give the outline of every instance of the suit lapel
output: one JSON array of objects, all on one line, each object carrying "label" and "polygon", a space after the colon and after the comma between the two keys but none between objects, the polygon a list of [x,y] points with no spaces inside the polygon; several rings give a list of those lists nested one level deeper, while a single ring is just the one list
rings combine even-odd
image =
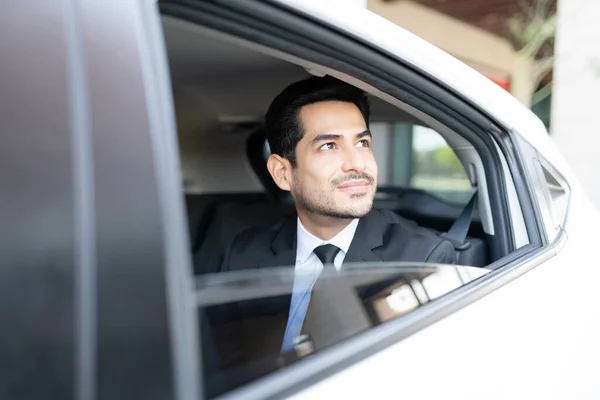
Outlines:
[{"label": "suit lapel", "polygon": [[[376,262],[382,260],[372,250],[382,245],[383,241],[383,232],[381,218],[377,211],[373,210],[360,220],[355,234],[345,258],[344,263],[365,262]],[[296,216],[285,219],[281,226],[271,245],[271,252],[259,264],[259,268],[280,267],[290,267],[294,269],[295,265],[297,246],[297,217]],[[286,318],[288,314],[291,301],[291,295],[293,287],[293,280],[291,280],[289,291],[290,294],[281,299],[277,308],[282,307],[281,311],[285,312]],[[277,332],[273,331],[269,334],[277,336],[277,343],[282,342],[285,331],[285,325],[284,323],[282,329]]]},{"label": "suit lapel", "polygon": [[344,264],[348,263],[365,262],[374,262],[381,261],[380,257],[372,251],[383,244],[383,228],[380,214],[376,210],[372,210],[365,216],[360,219],[357,229],[348,251],[344,260]]},{"label": "suit lapel", "polygon": [[283,221],[281,226],[271,245],[271,253],[266,256],[259,264],[259,268],[280,267],[295,267],[297,240],[297,216],[287,218]]},{"label": "suit lapel", "polygon": [[[272,243],[267,255],[259,262],[259,269],[266,268],[287,267],[294,271],[295,266],[297,241],[297,217],[293,216],[285,219],[282,224]],[[270,351],[278,352],[283,339],[291,301],[291,296],[293,289],[293,279],[290,279],[287,294],[280,297],[267,299],[270,307],[274,307],[276,313],[282,316],[282,320],[281,329],[272,329],[269,334],[276,338],[277,348],[270,349]]]},{"label": "suit lapel", "polygon": [[[372,210],[365,216],[361,218],[345,259],[344,263],[356,262],[381,261],[380,257],[371,251],[383,245],[383,223],[380,215],[377,210]],[[295,267],[297,240],[297,218],[295,215],[284,220],[271,245],[271,253],[259,263],[259,268],[278,267]]]}]

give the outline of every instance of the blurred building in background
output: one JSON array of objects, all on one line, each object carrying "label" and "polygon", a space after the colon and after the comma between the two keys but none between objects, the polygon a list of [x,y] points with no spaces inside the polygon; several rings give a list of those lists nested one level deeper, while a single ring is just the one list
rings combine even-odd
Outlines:
[{"label": "blurred building in background", "polygon": [[547,27],[544,25],[548,20],[552,29],[556,10],[556,0],[369,0],[365,3],[368,9],[399,25],[447,52],[480,72],[511,93],[524,104],[532,108],[549,128],[550,124],[550,106],[551,96],[548,90],[541,92],[542,97],[533,95],[552,81],[553,29],[549,37],[531,33]]},{"label": "blurred building in background", "polygon": [[555,101],[552,106],[552,136],[596,206],[600,209],[600,158],[598,154],[600,147],[600,130],[598,126],[600,83],[600,0],[559,0],[555,72],[553,89]]},{"label": "blurred building in background", "polygon": [[[500,13],[489,14],[489,0],[449,0],[442,2],[435,0],[416,0],[412,1],[394,0],[369,0],[367,5],[370,10],[397,24],[438,47],[471,66],[490,78],[506,89],[510,88],[511,78],[514,74],[516,53],[504,34],[505,29],[501,29],[502,23],[498,23]],[[488,15],[484,14],[482,8],[488,8]],[[483,3],[488,3],[488,7],[482,7]],[[502,17],[505,26],[507,18]],[[494,16],[493,20],[488,17]]]},{"label": "blurred building in background", "polygon": [[600,208],[600,158],[596,154],[600,146],[600,134],[595,120],[599,102],[597,98],[600,89],[600,0],[341,0],[347,5],[364,7],[426,40],[474,68],[502,87],[535,112],[544,123],[596,206]]}]

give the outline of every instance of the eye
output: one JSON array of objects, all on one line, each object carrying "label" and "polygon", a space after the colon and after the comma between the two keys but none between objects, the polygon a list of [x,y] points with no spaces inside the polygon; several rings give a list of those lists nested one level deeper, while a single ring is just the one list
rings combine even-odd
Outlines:
[{"label": "eye", "polygon": [[370,147],[370,141],[367,139],[363,139],[358,142],[356,146],[359,147]]},{"label": "eye", "polygon": [[331,142],[329,142],[324,144],[318,149],[321,150],[333,150],[335,147],[335,143]]}]

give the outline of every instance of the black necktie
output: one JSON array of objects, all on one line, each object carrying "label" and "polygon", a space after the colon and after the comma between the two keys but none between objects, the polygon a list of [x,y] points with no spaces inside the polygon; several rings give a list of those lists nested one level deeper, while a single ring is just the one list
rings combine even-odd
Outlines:
[{"label": "black necktie", "polygon": [[[336,343],[369,327],[367,316],[356,296],[355,290],[343,276],[332,276],[320,275],[315,283],[302,329],[302,333],[308,334],[314,348],[319,349]],[[324,265],[323,273],[334,268],[334,260],[341,249],[333,245],[327,244],[315,248],[314,252]]]},{"label": "black necktie", "polygon": [[336,257],[340,250],[340,248],[330,244],[325,244],[318,247],[314,249],[314,252],[323,264],[325,266],[334,264],[335,257]]}]

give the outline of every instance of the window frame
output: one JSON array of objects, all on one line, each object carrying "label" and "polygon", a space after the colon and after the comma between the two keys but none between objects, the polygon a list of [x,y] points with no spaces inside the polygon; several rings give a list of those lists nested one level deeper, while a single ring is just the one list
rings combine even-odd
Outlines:
[{"label": "window frame", "polygon": [[[123,4],[112,2],[89,2],[78,6],[76,12],[81,33],[82,50],[79,55],[85,68],[89,109],[93,168],[95,239],[96,243],[93,299],[95,312],[90,341],[93,347],[94,380],[87,382],[89,396],[148,398],[149,394],[190,400],[198,398],[197,335],[195,330],[192,268],[181,186],[175,117],[159,10],[155,2]],[[117,61],[106,63],[106,54],[121,53]],[[131,183],[135,181],[135,190],[130,190]],[[120,104],[115,108],[115,98]]]},{"label": "window frame", "polygon": [[[527,179],[527,187],[534,199],[532,207],[537,216],[537,222],[539,229],[542,234],[540,240],[543,245],[557,241],[563,232],[568,219],[571,197],[571,188],[569,184],[562,174],[554,167],[532,146],[514,131],[512,135],[519,145],[519,151],[523,166],[528,172],[524,174]],[[553,177],[564,191],[567,198],[567,202],[565,210],[562,215],[556,215],[552,197],[547,186],[547,180],[544,170]]]}]

